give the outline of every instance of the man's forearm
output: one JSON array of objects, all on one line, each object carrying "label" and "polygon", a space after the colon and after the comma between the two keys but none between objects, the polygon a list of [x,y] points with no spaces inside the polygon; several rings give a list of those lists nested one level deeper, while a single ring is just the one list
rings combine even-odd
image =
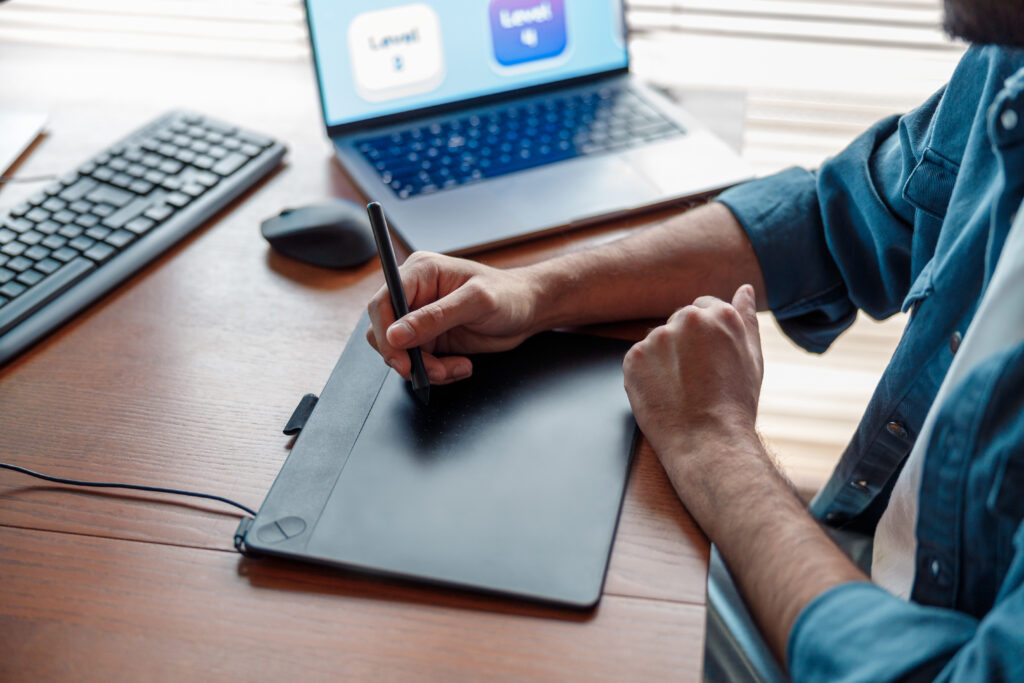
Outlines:
[{"label": "man's forearm", "polygon": [[718,203],[712,203],[607,245],[526,267],[542,291],[537,329],[629,319],[663,318],[702,295],[730,296],[740,284],[751,283],[759,294],[760,307],[765,308],[763,278],[756,256],[746,234],[728,208]]},{"label": "man's forearm", "polygon": [[[824,591],[840,583],[869,580],[835,545],[808,514],[791,486],[774,466],[755,434],[728,442],[702,443],[684,447],[670,458],[662,457],[674,486],[696,521],[718,547],[767,641],[782,662],[786,662],[786,646],[791,629],[803,608]],[[698,449],[717,449],[713,455],[697,455]]]}]

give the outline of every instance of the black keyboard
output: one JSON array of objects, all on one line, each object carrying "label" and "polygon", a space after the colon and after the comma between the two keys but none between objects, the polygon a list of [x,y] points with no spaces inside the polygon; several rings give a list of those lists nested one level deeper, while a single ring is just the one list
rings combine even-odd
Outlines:
[{"label": "black keyboard", "polygon": [[513,104],[424,126],[414,126],[388,134],[356,140],[356,147],[398,197],[407,198],[584,155],[620,150],[646,142],[683,134],[685,130],[652,107],[626,86],[605,86],[589,92],[556,95]]},{"label": "black keyboard", "polygon": [[270,139],[200,115],[171,111],[107,149],[14,208],[0,222],[0,365],[6,362],[110,290],[214,215],[276,166],[286,152],[284,146]]}]

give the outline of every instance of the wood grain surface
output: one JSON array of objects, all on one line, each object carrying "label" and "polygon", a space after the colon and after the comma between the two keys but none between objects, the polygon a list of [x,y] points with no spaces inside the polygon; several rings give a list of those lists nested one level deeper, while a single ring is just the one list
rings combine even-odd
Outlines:
[{"label": "wood grain surface", "polygon": [[[302,265],[273,254],[258,233],[259,222],[283,209],[337,197],[362,198],[332,158],[317,106],[314,78],[304,52],[252,57],[263,48],[240,33],[228,49],[173,54],[166,40],[151,51],[131,41],[118,43],[96,27],[75,34],[87,48],[52,48],[43,41],[0,41],[0,108],[49,112],[49,131],[16,170],[18,175],[61,174],[170,108],[189,108],[275,137],[290,146],[286,162],[277,172],[123,286],[0,371],[0,459],[61,476],[153,484],[220,493],[256,508],[282,465],[292,441],[279,432],[302,394],[320,391],[372,293],[384,283],[376,262],[343,273]],[[230,546],[238,515],[229,507],[151,495],[70,490],[0,471],[0,680],[381,679],[697,680],[702,656],[707,542],[677,500],[653,452],[643,444],[634,462],[602,602],[594,612],[577,613],[279,561],[241,559]],[[766,362],[759,427],[781,465],[808,499],[824,481],[853,430],[904,324],[901,317],[883,323],[861,320],[822,357],[794,348],[766,314],[760,318]],[[495,250],[475,257],[494,266],[512,266],[599,244],[672,214],[671,210]],[[804,159],[800,147],[767,144],[748,134],[745,155],[765,168]],[[40,188],[38,184],[0,185],[0,213]],[[646,324],[601,329],[627,338],[644,334]],[[0,35],[21,36],[16,21]]]},{"label": "wood grain surface", "polygon": [[[272,254],[258,232],[259,222],[284,208],[339,196],[362,199],[331,156],[318,114],[312,73],[305,62],[222,59],[0,45],[0,107],[50,112],[49,133],[16,171],[22,175],[65,172],[121,136],[173,107],[190,108],[278,138],[290,146],[285,165],[271,177],[110,295],[0,371],[0,454],[3,460],[64,477],[130,482],[214,492],[257,508],[288,453],[291,440],[279,431],[303,393],[320,391],[372,293],[384,283],[376,262],[341,273],[306,266]],[[69,490],[4,472],[0,476],[0,680],[158,680],[252,678],[264,680],[302,673],[302,679],[376,678],[698,679],[702,655],[707,542],[678,502],[653,452],[644,445],[636,456],[602,603],[584,614],[277,561],[240,559],[230,546],[238,515],[214,503],[172,500],[156,495]],[[547,238],[485,254],[479,260],[499,266],[522,264],[615,238],[657,215]],[[0,194],[0,211],[40,188],[10,184]]]}]

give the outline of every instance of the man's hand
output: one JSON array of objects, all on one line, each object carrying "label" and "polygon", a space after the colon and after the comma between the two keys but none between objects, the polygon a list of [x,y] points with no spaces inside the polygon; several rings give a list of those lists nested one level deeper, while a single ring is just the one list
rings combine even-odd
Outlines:
[{"label": "man's hand", "polygon": [[535,284],[520,271],[495,269],[472,261],[416,251],[399,269],[411,312],[396,323],[387,288],[383,286],[368,303],[371,324],[366,339],[398,373],[407,379],[411,370],[407,348],[418,346],[422,349],[425,369],[432,384],[445,384],[468,377],[472,374],[472,362],[462,354],[501,351],[515,347],[533,332],[537,296]]},{"label": "man's hand", "polygon": [[787,638],[799,612],[814,598],[838,583],[867,580],[865,576],[840,552],[805,511],[794,490],[774,466],[754,429],[763,369],[753,287],[744,284],[735,292],[731,305],[713,297],[702,297],[678,312],[629,351],[624,362],[625,386],[638,424],[656,452],[684,505],[723,555],[757,622],[780,662],[785,662]]},{"label": "man's hand", "polygon": [[754,291],[749,284],[736,290],[731,304],[706,296],[675,312],[664,325],[651,331],[646,338],[631,348],[624,361],[625,387],[639,426],[671,474],[678,464],[665,461],[673,454],[692,452],[696,441],[713,440],[728,442],[753,435],[763,370]]}]

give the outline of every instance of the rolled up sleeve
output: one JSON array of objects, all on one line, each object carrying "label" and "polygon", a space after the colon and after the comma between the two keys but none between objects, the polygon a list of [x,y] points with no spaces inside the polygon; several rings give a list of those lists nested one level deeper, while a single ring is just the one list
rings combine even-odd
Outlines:
[{"label": "rolled up sleeve", "polygon": [[870,583],[848,583],[837,586],[820,595],[803,609],[790,634],[787,653],[792,681],[879,682],[899,680],[976,681],[1024,680],[1024,529],[1023,525],[1017,534],[1017,552],[993,608],[979,620],[958,611],[907,602]]},{"label": "rolled up sleeve", "polygon": [[897,313],[911,283],[911,259],[916,209],[903,195],[904,188],[925,149],[930,125],[944,91],[940,91],[921,107],[903,116],[883,119],[815,171],[795,168],[730,189],[717,198],[733,212],[749,237],[764,273],[769,305],[783,330],[803,348],[822,353],[854,320],[859,309],[878,319]]}]

